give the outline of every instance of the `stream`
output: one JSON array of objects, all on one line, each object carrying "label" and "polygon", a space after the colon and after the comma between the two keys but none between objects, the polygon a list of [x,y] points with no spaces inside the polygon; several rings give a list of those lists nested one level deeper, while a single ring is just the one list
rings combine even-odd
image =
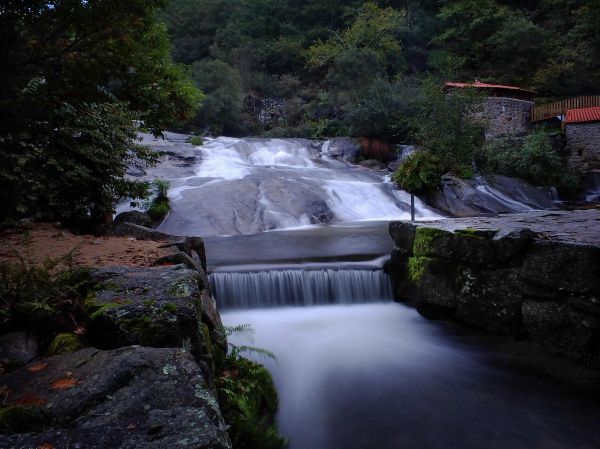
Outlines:
[{"label": "stream", "polygon": [[[163,144],[166,155],[158,166],[143,173],[145,177],[169,179],[172,210],[158,229],[180,235],[197,235],[205,238],[210,283],[225,325],[251,324],[253,332],[232,335],[229,340],[236,345],[253,345],[275,353],[276,362],[248,352],[247,356],[263,364],[271,371],[281,401],[277,420],[281,434],[290,440],[290,449],[532,449],[590,449],[600,447],[600,408],[596,399],[581,397],[564,387],[512,366],[500,353],[482,343],[478,336],[450,324],[426,320],[409,306],[393,302],[391,284],[383,269],[393,247],[387,231],[389,221],[410,218],[409,195],[393,186],[387,172],[368,170],[328,156],[327,145],[299,139],[230,139],[208,139],[203,147],[194,147],[176,140]],[[533,209],[526,201],[482,184],[478,194],[515,211]],[[440,218],[440,214],[417,199],[416,214],[419,220]]]}]

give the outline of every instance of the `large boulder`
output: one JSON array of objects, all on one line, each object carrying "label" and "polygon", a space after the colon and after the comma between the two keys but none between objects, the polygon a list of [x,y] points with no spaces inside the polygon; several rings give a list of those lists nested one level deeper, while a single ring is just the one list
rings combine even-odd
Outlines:
[{"label": "large boulder", "polygon": [[117,215],[113,221],[113,226],[116,226],[122,223],[128,222],[137,225],[144,226],[149,228],[152,226],[152,222],[150,218],[147,213],[135,210],[124,212]]},{"label": "large boulder", "polygon": [[4,335],[0,335],[0,371],[2,367],[9,368],[16,366],[21,366],[27,363],[36,357],[38,352],[38,342],[34,335],[26,332],[13,332]]},{"label": "large boulder", "polygon": [[87,336],[93,345],[101,349],[112,349],[133,344],[146,346],[187,348],[203,367],[207,376],[212,374],[212,338],[218,326],[213,315],[207,318],[207,322],[212,323],[212,331],[203,320],[203,310],[202,295],[207,287],[206,280],[197,271],[188,269],[181,265],[150,268],[141,268],[119,267],[92,270],[92,276],[98,283],[93,294],[88,297],[86,304],[90,317]]},{"label": "large boulder", "polygon": [[42,360],[0,377],[5,408],[0,409],[0,447],[8,449],[35,448],[77,448],[94,449],[117,448],[140,449],[230,449],[231,446],[217,402],[197,364],[189,353],[176,348],[151,348],[132,346],[110,351],[103,351],[91,348]]},{"label": "large boulder", "polygon": [[326,156],[345,160],[351,162],[357,158],[361,150],[361,145],[355,139],[340,137],[338,138],[334,138],[326,142],[323,146],[323,155]]}]

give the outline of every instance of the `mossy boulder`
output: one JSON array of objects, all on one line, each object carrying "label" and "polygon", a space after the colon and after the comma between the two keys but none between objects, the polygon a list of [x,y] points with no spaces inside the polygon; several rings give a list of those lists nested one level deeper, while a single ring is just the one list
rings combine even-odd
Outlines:
[{"label": "mossy boulder", "polygon": [[0,409],[0,448],[40,447],[102,449],[112,447],[126,447],[132,449],[231,449],[231,444],[215,397],[198,365],[189,353],[176,348],[153,348],[134,346],[110,351],[89,348],[44,359],[7,374],[0,375],[0,384],[9,392],[3,399],[5,406]]},{"label": "mossy boulder", "polygon": [[92,274],[98,283],[93,296],[89,297],[86,303],[89,318],[87,338],[95,346],[102,349],[111,349],[135,344],[145,346],[187,348],[204,368],[208,376],[212,371],[212,355],[209,351],[212,344],[212,332],[201,332],[203,325],[203,308],[204,280],[198,272],[181,265],[149,268],[115,268],[94,270]]}]

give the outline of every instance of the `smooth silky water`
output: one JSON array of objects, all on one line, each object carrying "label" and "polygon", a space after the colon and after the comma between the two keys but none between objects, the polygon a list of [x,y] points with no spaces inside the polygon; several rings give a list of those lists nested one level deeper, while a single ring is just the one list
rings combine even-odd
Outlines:
[{"label": "smooth silky water", "polygon": [[278,391],[280,403],[278,425],[281,433],[290,440],[290,449],[517,449],[522,448],[557,449],[600,448],[600,435],[597,428],[600,417],[598,403],[591,398],[582,398],[559,385],[513,368],[498,354],[480,345],[475,337],[458,333],[450,325],[426,320],[410,307],[388,301],[354,305],[332,305],[224,311],[222,317],[225,325],[251,324],[254,333],[231,335],[230,342],[237,345],[252,345],[273,351],[276,361],[249,353],[245,355],[265,365],[271,372]]},{"label": "smooth silky water", "polygon": [[[244,139],[210,138],[202,148],[176,143],[167,150],[195,160],[190,165],[165,162],[147,171],[148,180],[157,177],[171,180],[170,198],[173,208],[159,229],[175,234],[204,236],[211,281],[225,325],[250,324],[255,333],[232,335],[229,340],[236,345],[249,344],[272,351],[278,360],[263,359],[250,352],[247,356],[265,364],[272,374],[280,396],[279,427],[293,449],[525,449],[583,449],[600,448],[600,410],[593,398],[582,398],[554,383],[512,368],[501,355],[486,347],[477,336],[468,335],[447,323],[428,321],[411,308],[392,301],[389,281],[382,269],[393,245],[387,231],[388,220],[409,218],[409,194],[395,188],[387,175],[330,158],[326,142],[320,150],[307,140]],[[530,210],[527,198],[509,197],[481,181],[480,194],[510,210]],[[417,199],[417,219],[434,219],[439,216]]]}]

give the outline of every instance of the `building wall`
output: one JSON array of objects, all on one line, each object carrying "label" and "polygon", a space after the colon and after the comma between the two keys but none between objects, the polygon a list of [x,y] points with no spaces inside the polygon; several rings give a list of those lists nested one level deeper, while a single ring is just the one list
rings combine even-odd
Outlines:
[{"label": "building wall", "polygon": [[567,146],[569,153],[569,163],[572,168],[584,172],[600,170],[600,122],[584,123],[570,124],[566,125]]},{"label": "building wall", "polygon": [[531,120],[531,115],[534,102],[505,97],[488,97],[484,105],[483,111],[478,114],[487,121],[486,138],[489,139],[523,135],[530,131],[532,127]]}]

